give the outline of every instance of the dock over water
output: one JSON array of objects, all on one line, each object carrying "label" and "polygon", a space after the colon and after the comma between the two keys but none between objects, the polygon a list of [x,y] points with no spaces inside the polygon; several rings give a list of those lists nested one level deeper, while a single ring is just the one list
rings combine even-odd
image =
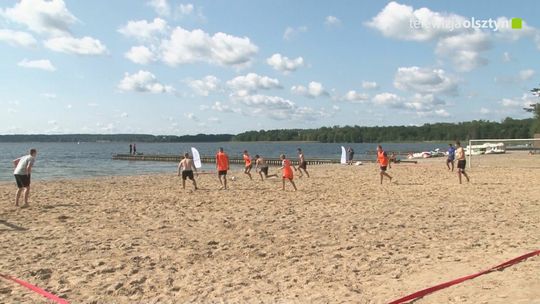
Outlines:
[{"label": "dock over water", "polygon": [[[112,157],[113,160],[143,161],[155,161],[174,162],[178,162],[182,160],[184,156],[178,155],[153,155],[139,154],[135,155],[125,154],[114,154]],[[307,165],[334,164],[339,164],[341,159],[317,158],[310,158],[306,159]],[[270,165],[280,166],[282,161],[278,158],[264,158],[266,163]],[[229,162],[232,164],[244,164],[244,161],[242,157],[233,157],[229,156]],[[201,163],[215,163],[215,156],[201,156]],[[373,160],[360,160],[363,162],[369,162]]]}]

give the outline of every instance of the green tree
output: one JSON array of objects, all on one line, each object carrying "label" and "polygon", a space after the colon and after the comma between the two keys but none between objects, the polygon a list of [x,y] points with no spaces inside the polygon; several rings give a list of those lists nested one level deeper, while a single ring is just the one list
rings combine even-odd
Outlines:
[{"label": "green tree", "polygon": [[[525,111],[533,113],[534,117],[534,120],[531,126],[530,132],[532,137],[535,133],[540,133],[540,102],[536,102],[538,103],[532,104],[531,103],[529,107],[524,108]],[[538,88],[533,88],[531,91],[534,96],[540,97],[540,87]]]}]

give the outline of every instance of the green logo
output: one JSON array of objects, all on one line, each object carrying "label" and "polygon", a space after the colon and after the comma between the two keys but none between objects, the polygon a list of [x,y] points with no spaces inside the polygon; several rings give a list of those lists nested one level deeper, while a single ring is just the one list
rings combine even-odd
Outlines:
[{"label": "green logo", "polygon": [[511,21],[511,25],[512,29],[522,29],[522,19],[520,18],[512,18]]}]

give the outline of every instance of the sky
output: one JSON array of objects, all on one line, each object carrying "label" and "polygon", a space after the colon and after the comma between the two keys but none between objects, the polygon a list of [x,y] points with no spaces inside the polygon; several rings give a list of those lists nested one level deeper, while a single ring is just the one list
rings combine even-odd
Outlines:
[{"label": "sky", "polygon": [[521,108],[539,100],[528,91],[540,85],[540,1],[351,1],[277,1],[221,0],[195,1],[151,0],[79,1],[48,0],[0,1],[0,134],[137,133],[163,135],[238,133],[251,130],[301,128],[342,125],[378,126],[391,125],[421,125],[427,123],[468,121],[478,119],[497,121],[510,117],[519,119],[531,116]]}]

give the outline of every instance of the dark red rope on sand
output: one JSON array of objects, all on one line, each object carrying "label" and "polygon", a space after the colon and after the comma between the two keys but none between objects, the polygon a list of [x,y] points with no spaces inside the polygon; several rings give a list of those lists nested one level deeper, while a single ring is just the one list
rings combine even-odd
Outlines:
[{"label": "dark red rope on sand", "polygon": [[403,303],[420,298],[426,295],[434,292],[463,282],[494,271],[503,269],[531,257],[536,255],[540,255],[540,249],[535,251],[531,252],[515,258],[493,267],[475,274],[469,275],[428,288],[422,290],[393,301],[388,304],[398,304]]}]

